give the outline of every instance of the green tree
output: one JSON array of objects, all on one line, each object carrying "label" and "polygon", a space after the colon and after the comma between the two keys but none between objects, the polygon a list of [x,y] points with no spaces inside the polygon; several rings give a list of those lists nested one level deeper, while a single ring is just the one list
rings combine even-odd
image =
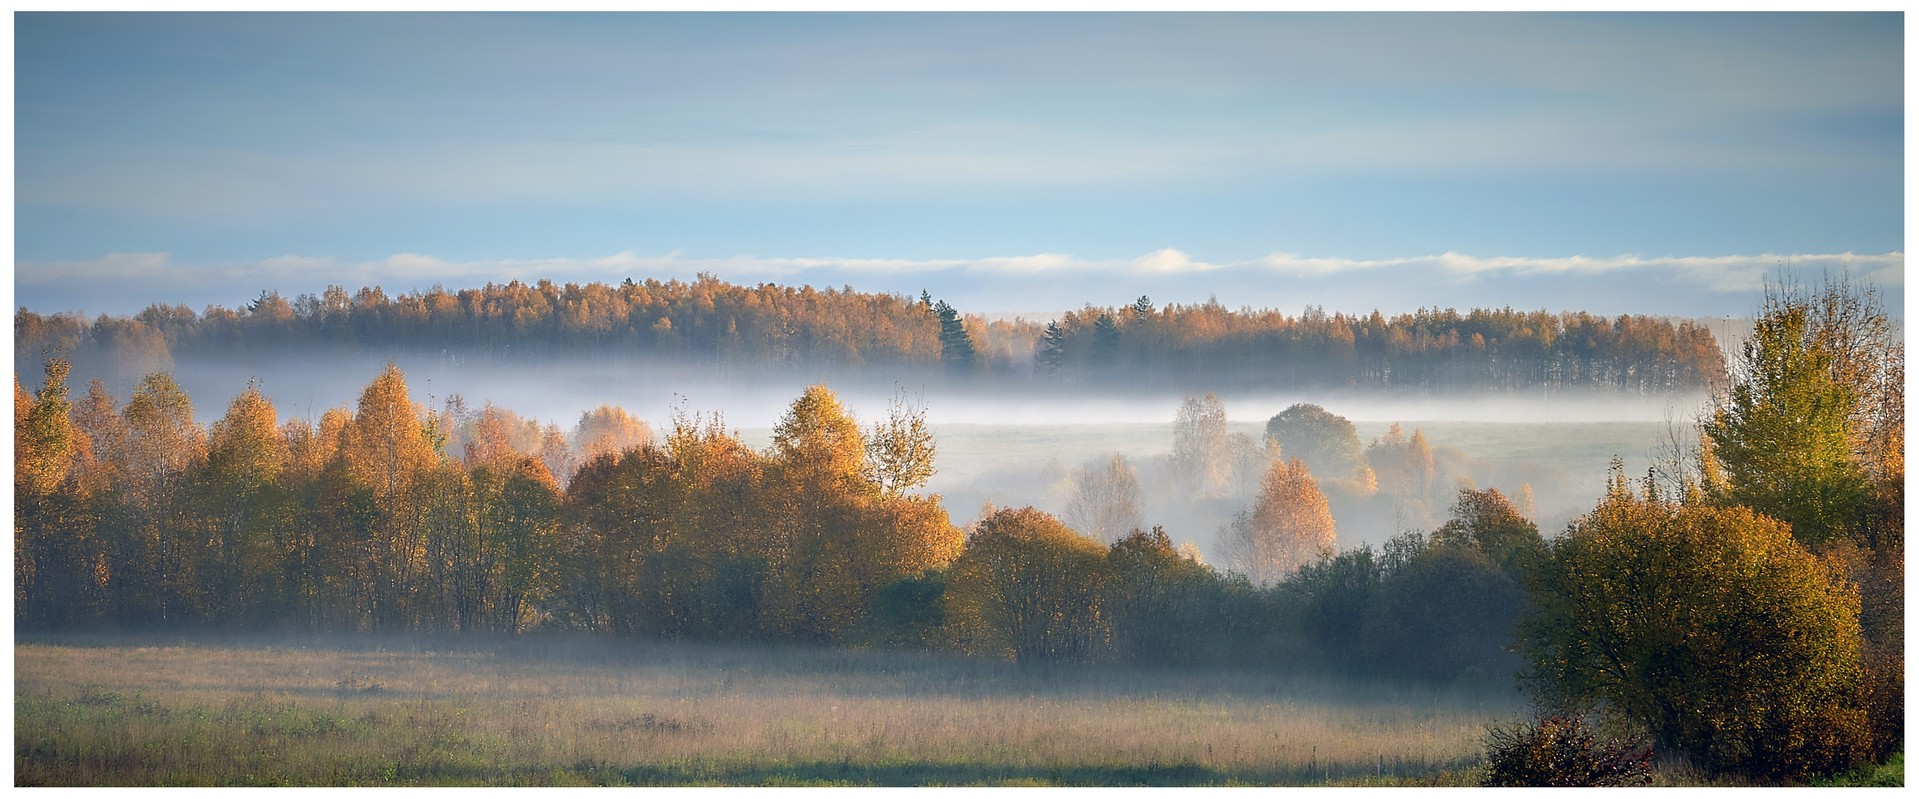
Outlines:
[{"label": "green tree", "polygon": [[971,336],[966,329],[956,309],[942,300],[931,307],[940,325],[939,339],[941,347],[940,358],[950,371],[963,374],[969,373],[976,368],[976,348]]},{"label": "green tree", "polygon": [[1116,320],[1111,314],[1103,313],[1094,320],[1089,352],[1089,361],[1094,370],[1109,370],[1118,362],[1121,334]]},{"label": "green tree", "polygon": [[1350,421],[1317,405],[1301,403],[1289,407],[1269,420],[1265,428],[1266,438],[1278,445],[1283,456],[1302,459],[1308,467],[1321,474],[1340,476],[1355,474],[1364,464],[1364,454],[1356,429]]},{"label": "green tree", "polygon": [[1841,574],[1800,547],[1783,524],[1743,508],[1679,504],[1633,491],[1616,469],[1611,488],[1596,508],[1573,524],[1527,581],[1533,605],[1522,619],[1520,645],[1530,663],[1528,680],[1552,704],[1600,708],[1649,732],[1662,752],[1682,754],[1710,772],[1738,772],[1780,780],[1850,768],[1870,753],[1868,722],[1860,698],[1859,596]]},{"label": "green tree", "polygon": [[1726,499],[1790,524],[1796,539],[1813,546],[1862,532],[1871,497],[1865,457],[1870,449],[1874,407],[1861,392],[1878,384],[1889,355],[1889,339],[1881,332],[1886,320],[1869,294],[1855,295],[1843,284],[1832,284],[1816,294],[1770,286],[1753,332],[1732,369],[1732,384],[1703,426],[1726,482]]}]

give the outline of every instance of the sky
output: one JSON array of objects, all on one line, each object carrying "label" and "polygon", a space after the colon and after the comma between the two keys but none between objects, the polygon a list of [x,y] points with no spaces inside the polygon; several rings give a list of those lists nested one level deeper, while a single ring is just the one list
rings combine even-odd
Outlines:
[{"label": "sky", "polygon": [[379,284],[389,293],[513,280],[725,279],[934,294],[967,312],[1040,318],[1065,309],[1153,301],[1354,312],[1483,307],[1709,316],[1749,314],[1768,279],[1839,272],[1870,280],[1903,316],[1903,20],[1900,14],[232,14],[22,13],[14,18],[14,304],[42,312],[134,313],[152,303],[239,306],[268,289],[289,295]]}]

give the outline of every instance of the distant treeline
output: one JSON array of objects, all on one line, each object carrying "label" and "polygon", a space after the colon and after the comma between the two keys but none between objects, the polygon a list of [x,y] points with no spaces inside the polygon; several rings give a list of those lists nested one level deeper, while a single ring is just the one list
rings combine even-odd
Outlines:
[{"label": "distant treeline", "polygon": [[408,352],[497,361],[591,355],[750,366],[877,367],[1070,383],[1194,388],[1306,386],[1405,390],[1579,388],[1648,392],[1701,388],[1723,378],[1723,357],[1712,335],[1702,326],[1652,317],[1488,310],[1427,310],[1394,316],[1329,314],[1313,309],[1294,317],[1270,310],[1229,310],[1217,302],[1156,308],[1145,296],[1122,310],[1087,307],[1045,324],[969,316],[933,298],[765,284],[747,288],[704,276],[692,282],[647,280],[609,284],[510,283],[456,291],[437,288],[390,297],[377,286],[351,292],[339,286],[290,300],[270,291],[240,309],[155,305],[131,317],[16,311],[16,370],[36,368],[46,356],[65,357],[83,375],[101,375],[127,386],[150,371],[169,369],[175,357],[227,360],[274,356],[293,348],[385,355]]}]

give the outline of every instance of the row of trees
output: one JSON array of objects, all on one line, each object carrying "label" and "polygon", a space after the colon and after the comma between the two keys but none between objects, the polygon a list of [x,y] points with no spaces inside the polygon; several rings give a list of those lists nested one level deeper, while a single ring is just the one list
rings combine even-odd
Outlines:
[{"label": "row of trees", "polygon": [[1368,388],[1595,388],[1644,393],[1701,389],[1723,378],[1723,356],[1713,335],[1702,325],[1641,316],[1602,317],[1582,312],[1553,314],[1544,311],[1423,309],[1411,314],[1330,315],[1312,307],[1297,317],[1270,310],[1228,310],[1217,302],[1156,308],[1145,296],[1125,309],[1087,307],[1049,323],[1040,335],[1035,360],[1037,372],[1068,380],[1166,385],[1363,387]]},{"label": "row of trees", "polygon": [[1228,310],[1216,302],[1155,308],[1145,297],[1126,309],[1083,308],[1044,325],[1018,320],[987,322],[924,294],[918,299],[889,294],[763,284],[747,288],[702,275],[698,280],[571,284],[513,282],[457,291],[436,288],[391,297],[377,286],[350,291],[338,286],[290,300],[270,291],[240,309],[154,305],[131,317],[16,311],[16,372],[47,357],[67,358],[80,374],[127,386],[145,374],[171,368],[175,358],[258,360],[296,349],[387,354],[405,351],[453,359],[524,361],[561,356],[608,355],[724,364],[938,370],[963,375],[1037,376],[1048,381],[1149,385],[1321,386],[1406,389],[1584,387],[1645,392],[1702,388],[1721,376],[1722,357],[1712,337],[1702,326],[1647,317],[1491,310],[1428,310],[1392,316]]},{"label": "row of trees", "polygon": [[[1223,572],[1203,564],[1191,545],[1177,549],[1163,530],[1140,531],[1137,510],[1089,509],[1078,530],[1032,508],[991,511],[968,531],[952,525],[936,497],[913,493],[932,473],[934,449],[921,409],[897,400],[886,417],[863,429],[825,388],[810,388],[789,407],[766,451],[753,451],[716,419],[680,415],[659,441],[619,408],[603,407],[585,414],[570,435],[489,406],[474,412],[455,397],[436,410],[412,402],[403,374],[391,367],[367,385],[355,407],[329,410],[315,423],[281,419],[269,399],[249,386],[209,428],[194,424],[191,400],[164,373],[147,376],[122,408],[96,381],[82,398],[70,397],[64,363],[55,360],[31,395],[16,379],[16,622],[25,629],[95,625],[512,633],[536,627],[676,638],[771,640],[947,649],[1021,660],[1329,664],[1298,629],[1330,605],[1288,575],[1330,554],[1334,531],[1323,499],[1300,461],[1273,462],[1245,524],[1246,557]],[[1120,494],[1137,491],[1137,478],[1120,458],[1104,474]],[[1447,680],[1461,669],[1421,666],[1400,671]],[[1394,655],[1369,655],[1372,664],[1391,672]]]},{"label": "row of trees", "polygon": [[[468,413],[455,398],[444,412],[415,405],[399,370],[390,367],[365,388],[355,409],[331,409],[314,425],[298,419],[281,423],[271,402],[250,386],[209,429],[196,425],[190,400],[164,372],[145,378],[122,409],[97,381],[79,401],[69,396],[65,363],[55,360],[32,396],[16,381],[16,615],[22,626],[193,624],[321,629],[513,631],[549,623],[673,634],[771,634],[799,640],[838,640],[874,588],[950,561],[960,537],[933,499],[905,495],[931,475],[932,444],[921,419],[900,405],[892,418],[862,433],[823,388],[809,391],[794,404],[769,453],[755,453],[713,424],[680,419],[666,442],[655,444],[647,427],[615,407],[584,413],[571,438],[493,407]],[[676,609],[715,587],[745,591],[750,620],[717,605],[692,615]],[[551,468],[578,462],[580,484],[564,490]]]}]

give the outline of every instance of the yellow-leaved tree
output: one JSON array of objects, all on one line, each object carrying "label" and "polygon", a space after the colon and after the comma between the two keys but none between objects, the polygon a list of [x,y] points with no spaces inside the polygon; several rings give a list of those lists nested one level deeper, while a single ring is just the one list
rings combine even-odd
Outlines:
[{"label": "yellow-leaved tree", "polygon": [[1325,497],[1302,461],[1297,458],[1271,464],[1262,480],[1260,491],[1254,505],[1221,530],[1221,548],[1227,567],[1264,586],[1284,579],[1305,566],[1333,553],[1336,536],[1334,521]]}]

